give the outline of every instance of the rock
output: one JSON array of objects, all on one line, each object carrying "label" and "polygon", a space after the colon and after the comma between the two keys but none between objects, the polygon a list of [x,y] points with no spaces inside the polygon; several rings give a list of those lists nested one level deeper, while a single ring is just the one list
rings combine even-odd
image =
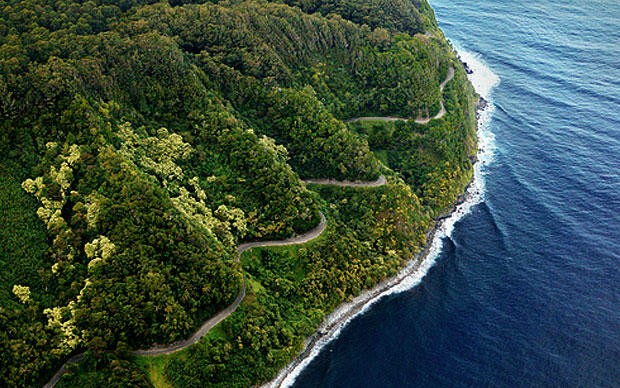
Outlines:
[{"label": "rock", "polygon": [[488,103],[481,95],[477,103],[476,104],[476,117],[479,118],[480,112],[484,111],[487,107],[488,105]]}]

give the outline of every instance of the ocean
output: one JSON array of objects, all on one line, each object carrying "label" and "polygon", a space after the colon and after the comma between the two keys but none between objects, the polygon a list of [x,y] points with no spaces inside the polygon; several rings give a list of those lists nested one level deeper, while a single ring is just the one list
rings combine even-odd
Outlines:
[{"label": "ocean", "polygon": [[471,199],[442,227],[426,262],[398,286],[376,298],[354,318],[332,331],[284,381],[296,387],[452,387],[459,386],[540,387],[620,387],[620,4],[617,0],[512,2],[485,0],[431,0],[441,28],[475,72],[473,83],[493,103],[483,118],[480,133],[481,152]]}]

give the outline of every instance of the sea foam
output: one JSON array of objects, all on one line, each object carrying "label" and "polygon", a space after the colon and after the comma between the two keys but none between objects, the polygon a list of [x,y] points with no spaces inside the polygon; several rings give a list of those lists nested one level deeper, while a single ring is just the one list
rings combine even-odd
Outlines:
[{"label": "sea foam", "polygon": [[493,88],[499,84],[500,78],[485,64],[479,55],[458,48],[459,57],[474,72],[467,76],[477,92],[488,102],[486,108],[478,113],[478,145],[477,162],[474,166],[474,174],[471,182],[467,189],[465,201],[457,206],[448,218],[442,220],[436,230],[425,257],[421,262],[417,260],[411,260],[409,264],[394,277],[383,282],[373,289],[365,291],[351,301],[344,303],[327,317],[313,337],[309,339],[306,349],[300,358],[295,360],[280,372],[274,380],[266,384],[267,387],[288,387],[292,386],[305,367],[320,353],[325,346],[338,337],[344,327],[355,318],[367,311],[371,306],[385,296],[402,292],[410,289],[418,285],[435,262],[442,250],[444,238],[451,236],[455,225],[460,219],[470,212],[472,208],[484,200],[485,184],[485,167],[492,162],[495,149],[494,137],[488,126],[494,110],[491,94]]}]

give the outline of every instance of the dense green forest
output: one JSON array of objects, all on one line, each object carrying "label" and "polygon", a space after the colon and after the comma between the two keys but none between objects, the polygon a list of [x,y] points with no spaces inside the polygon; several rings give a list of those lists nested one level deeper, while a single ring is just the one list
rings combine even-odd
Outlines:
[{"label": "dense green forest", "polygon": [[[476,147],[474,93],[425,0],[270,1],[38,0],[0,0],[0,215],[3,226],[0,235],[0,386],[41,386],[72,356],[86,352],[80,363],[70,363],[58,386],[250,386],[269,380],[301,350],[304,341],[335,306],[393,274],[422,249],[435,218],[450,207],[469,180]],[[195,345],[171,356],[135,357],[131,351],[187,338],[202,322],[233,302],[245,281],[248,289],[240,308]],[[326,215],[328,228],[319,238],[301,246],[253,249],[238,259],[237,248],[240,242],[282,239],[308,231],[319,223],[321,211]],[[302,178],[372,181],[383,174],[388,178],[385,186],[350,188],[303,184]],[[448,114],[431,122],[348,122],[358,116],[432,117],[443,103]],[[457,72],[442,92],[439,86],[452,66]]]}]

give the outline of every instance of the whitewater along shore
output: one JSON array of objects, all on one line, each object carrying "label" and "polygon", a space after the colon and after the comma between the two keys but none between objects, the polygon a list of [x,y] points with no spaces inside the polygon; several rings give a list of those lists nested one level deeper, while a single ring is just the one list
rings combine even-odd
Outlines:
[{"label": "whitewater along shore", "polygon": [[[335,339],[343,328],[354,318],[365,311],[373,304],[389,294],[387,292],[399,285],[408,277],[414,275],[419,271],[421,266],[426,260],[430,252],[431,244],[435,237],[437,231],[441,226],[445,218],[440,219],[431,227],[426,236],[426,243],[422,252],[418,253],[410,260],[408,265],[395,276],[379,283],[375,288],[364,291],[350,302],[345,302],[329,315],[314,333],[306,339],[303,351],[286,367],[280,373],[275,379],[262,387],[274,387],[289,386],[297,375],[302,370],[296,370],[300,367],[304,367],[319,353],[323,346]],[[461,196],[460,203],[467,201],[467,196]],[[458,204],[455,204],[451,212],[454,213]],[[293,376],[293,380],[288,379]]]},{"label": "whitewater along shore", "polygon": [[[431,255],[437,253],[441,247],[440,239],[445,237],[446,233],[438,234],[448,223],[452,225],[468,211],[462,207],[475,204],[480,195],[480,189],[475,183],[479,177],[474,173],[471,180],[448,211],[437,217],[434,223],[426,234],[426,242],[422,251],[413,256],[402,270],[392,277],[381,282],[372,289],[366,290],[349,302],[344,302],[335,311],[328,315],[316,331],[306,339],[302,352],[277,375],[275,379],[263,385],[263,387],[275,387],[290,386],[301,372],[320,352],[322,348],[338,336],[341,330],[353,319],[367,310],[376,302],[388,295],[409,289],[417,284],[434,263],[434,259]],[[476,106],[477,110],[476,114],[479,119],[477,125],[479,134],[481,123],[480,118],[488,106],[487,101],[482,96]],[[477,163],[479,157],[473,156],[473,163]],[[484,149],[479,149],[477,153],[483,153]]]}]

